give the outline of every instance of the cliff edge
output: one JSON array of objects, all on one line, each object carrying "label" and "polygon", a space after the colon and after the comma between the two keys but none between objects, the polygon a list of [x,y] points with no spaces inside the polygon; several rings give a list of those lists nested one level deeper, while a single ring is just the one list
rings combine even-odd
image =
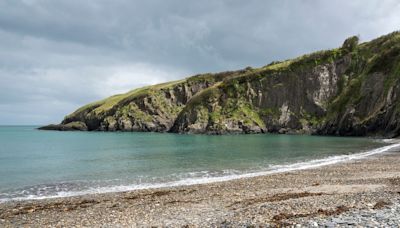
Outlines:
[{"label": "cliff edge", "polygon": [[395,137],[400,134],[400,32],[395,32],[361,44],[356,36],[346,39],[341,48],[317,52],[281,62],[275,62],[260,68],[247,68],[242,70],[198,75],[181,80],[137,89],[124,94],[117,95],[84,106],[64,118],[61,124],[45,126],[39,129],[52,130],[126,131],[221,134],[232,133],[264,133],[269,132],[353,136],[372,136]]}]

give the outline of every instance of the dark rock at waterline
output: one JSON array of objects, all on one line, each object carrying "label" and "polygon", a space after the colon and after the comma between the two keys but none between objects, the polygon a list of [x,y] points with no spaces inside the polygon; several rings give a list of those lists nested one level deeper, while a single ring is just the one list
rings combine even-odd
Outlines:
[{"label": "dark rock at waterline", "polygon": [[52,124],[45,126],[40,127],[37,129],[42,130],[49,130],[68,131],[87,131],[88,129],[85,123],[81,122],[70,122],[72,123],[64,124]]}]

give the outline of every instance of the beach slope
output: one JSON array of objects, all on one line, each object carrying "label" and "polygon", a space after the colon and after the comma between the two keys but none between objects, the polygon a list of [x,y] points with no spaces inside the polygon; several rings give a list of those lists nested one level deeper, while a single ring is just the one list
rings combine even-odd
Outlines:
[{"label": "beach slope", "polygon": [[400,150],[392,151],[362,159],[317,168],[207,184],[157,189],[141,190],[127,192],[102,194],[32,201],[8,202],[0,204],[0,227],[29,226],[47,227],[62,226],[146,226],[170,226],[205,227],[214,226],[218,227],[231,226],[268,225],[272,226],[300,224],[307,226],[324,225],[347,225],[356,224],[373,226],[379,224],[400,225]]}]

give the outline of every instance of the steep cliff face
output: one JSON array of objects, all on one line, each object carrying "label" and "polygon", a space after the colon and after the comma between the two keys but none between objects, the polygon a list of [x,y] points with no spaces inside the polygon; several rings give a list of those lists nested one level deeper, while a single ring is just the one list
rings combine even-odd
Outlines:
[{"label": "steep cliff face", "polygon": [[174,123],[176,118],[188,101],[196,94],[228,77],[239,75],[245,71],[236,71],[234,72],[224,72],[216,74],[208,74],[198,75],[182,80],[136,89],[124,94],[116,95],[106,99],[83,106],[71,114],[65,117],[61,124],[45,126],[39,129],[58,130],[79,130],[120,131],[146,131],[165,132],[170,130]]},{"label": "steep cliff face", "polygon": [[400,135],[400,101],[399,97],[400,87],[400,33],[396,32],[356,47],[348,54],[345,57],[349,59],[351,64],[342,76],[341,89],[341,93],[330,102],[329,109],[323,125],[317,131],[318,134],[342,135],[379,135],[393,137]]},{"label": "steep cliff face", "polygon": [[[310,131],[310,123],[323,117],[326,112],[326,102],[337,93],[337,69],[334,63],[326,63],[314,68],[304,69],[299,68],[295,71],[285,70],[263,70],[251,76],[236,78],[222,84],[218,84],[211,87],[207,91],[200,94],[189,102],[179,115],[171,131],[177,132],[215,133],[236,132],[256,133],[267,132],[283,132],[297,130]],[[303,76],[298,77],[299,73]]]},{"label": "steep cliff face", "polygon": [[218,134],[231,133],[262,133],[266,132],[323,134],[336,135],[364,135],[397,136],[400,132],[400,106],[398,97],[400,90],[400,33],[396,32],[366,43],[358,44],[358,37],[352,37],[346,40],[341,48],[319,52],[282,62],[275,62],[261,68],[248,68],[238,71],[199,75],[179,81],[141,88],[122,95],[118,95],[83,107],[66,117],[61,124],[44,127],[44,129],[72,130],[133,131],[145,131]]}]

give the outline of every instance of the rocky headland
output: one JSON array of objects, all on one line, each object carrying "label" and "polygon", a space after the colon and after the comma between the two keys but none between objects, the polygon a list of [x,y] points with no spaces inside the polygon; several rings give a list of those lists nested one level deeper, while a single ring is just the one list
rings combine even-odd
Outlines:
[{"label": "rocky headland", "polygon": [[61,124],[45,126],[39,129],[54,130],[124,131],[221,134],[232,133],[299,133],[325,135],[397,137],[400,133],[400,80],[400,32],[395,32],[364,43],[359,43],[358,37],[349,37],[340,48],[317,52],[281,62],[273,62],[261,68],[247,68],[243,70],[203,74],[172,82],[136,89],[125,94],[116,95],[84,106],[64,118]]}]

